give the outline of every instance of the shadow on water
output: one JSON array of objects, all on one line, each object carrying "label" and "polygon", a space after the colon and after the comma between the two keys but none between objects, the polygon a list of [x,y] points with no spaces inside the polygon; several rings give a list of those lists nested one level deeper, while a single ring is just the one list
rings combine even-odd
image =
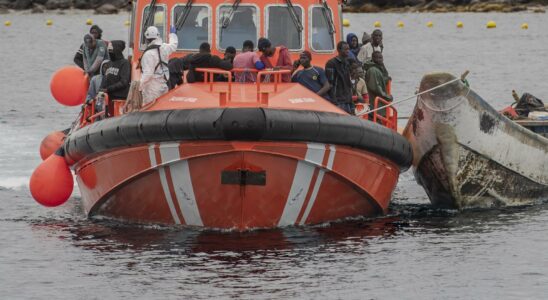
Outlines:
[{"label": "shadow on water", "polygon": [[[152,251],[166,255],[181,255],[207,254],[209,258],[225,261],[245,259],[246,254],[259,253],[263,251],[272,252],[283,252],[322,247],[328,247],[345,254],[354,248],[343,246],[354,243],[360,244],[360,249],[378,240],[393,239],[403,236],[426,234],[450,235],[471,233],[478,234],[500,230],[519,223],[525,218],[541,213],[548,209],[548,202],[543,202],[536,205],[459,211],[453,210],[436,209],[427,204],[393,204],[388,216],[371,219],[354,219],[312,226],[242,232],[203,230],[188,228],[153,225],[137,225],[102,219],[96,220],[82,219],[78,205],[74,205],[72,217],[65,215],[61,218],[52,218],[27,220],[35,230],[44,230],[55,236],[68,237],[76,247],[88,250],[103,252],[127,251],[142,252]],[[225,253],[238,253],[233,258]]]}]

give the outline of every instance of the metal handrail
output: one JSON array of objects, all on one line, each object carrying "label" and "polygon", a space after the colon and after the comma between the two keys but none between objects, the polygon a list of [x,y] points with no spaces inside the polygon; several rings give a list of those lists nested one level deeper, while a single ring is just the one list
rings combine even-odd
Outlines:
[{"label": "metal handrail", "polygon": [[[386,110],[386,117],[383,116],[378,114],[378,111],[374,111],[373,114],[373,122],[377,122],[377,119],[381,121],[384,126],[397,131],[397,124],[398,114],[397,110],[393,107],[389,106],[385,108]],[[375,110],[380,107],[379,106],[379,102],[383,104],[383,106],[390,104],[390,102],[386,100],[379,97],[376,97],[374,101],[374,110]]]}]

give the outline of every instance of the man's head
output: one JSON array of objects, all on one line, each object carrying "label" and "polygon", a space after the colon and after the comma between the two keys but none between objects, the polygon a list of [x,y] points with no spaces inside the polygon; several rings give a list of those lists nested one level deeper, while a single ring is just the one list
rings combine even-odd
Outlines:
[{"label": "man's head", "polygon": [[342,58],[347,58],[349,55],[349,48],[350,50],[348,43],[344,41],[340,41],[337,45],[338,56]]},{"label": "man's head", "polygon": [[375,64],[382,65],[383,65],[383,56],[382,52],[378,51],[374,51],[372,55],[372,60]]},{"label": "man's head", "polygon": [[351,41],[351,48],[356,48],[360,45],[359,44],[357,36],[352,36]]},{"label": "man's head", "polygon": [[232,61],[234,58],[236,54],[236,49],[234,47],[230,46],[226,48],[224,55],[224,59]]},{"label": "man's head", "polygon": [[360,63],[355,62],[351,64],[350,72],[352,79],[357,79],[361,77],[364,77],[363,70]]},{"label": "man's head", "polygon": [[211,51],[211,47],[209,43],[205,42],[201,44],[200,43],[199,49],[199,53],[205,54],[209,54]]},{"label": "man's head", "polygon": [[94,25],[90,27],[90,29],[89,33],[94,36],[95,39],[102,39],[102,34],[103,30],[97,25]]},{"label": "man's head", "polygon": [[265,38],[260,38],[258,42],[258,48],[265,56],[269,57],[273,55],[274,53],[274,48],[269,40]]},{"label": "man's head", "polygon": [[305,68],[309,68],[311,66],[311,62],[312,56],[310,52],[306,50],[300,54],[299,59],[300,64]]},{"label": "man's head", "polygon": [[86,34],[84,37],[84,43],[85,47],[86,47],[90,49],[94,49],[96,46],[96,40],[93,35],[90,34]]},{"label": "man's head", "polygon": [[157,27],[153,26],[151,26],[147,28],[144,35],[147,42],[147,44],[149,44],[155,40],[160,38],[160,33]]},{"label": "man's head", "polygon": [[371,36],[366,32],[364,32],[362,38],[362,42],[364,45],[371,42]]},{"label": "man's head", "polygon": [[246,52],[253,51],[254,49],[254,43],[251,41],[249,40],[245,40],[247,41],[244,41],[242,49],[242,52]]},{"label": "man's head", "polygon": [[121,40],[114,40],[109,43],[109,44],[107,48],[109,53],[109,58],[110,56],[111,60],[116,61],[124,58],[123,54],[123,50],[124,52],[126,46],[125,41]]},{"label": "man's head", "polygon": [[383,34],[381,30],[379,29],[375,29],[377,30],[374,30],[371,36],[371,42],[373,46],[377,46],[382,44]]}]

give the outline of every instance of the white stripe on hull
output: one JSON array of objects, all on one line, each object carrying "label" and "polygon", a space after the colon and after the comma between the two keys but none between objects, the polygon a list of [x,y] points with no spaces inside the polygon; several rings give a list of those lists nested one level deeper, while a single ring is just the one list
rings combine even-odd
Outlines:
[{"label": "white stripe on hull", "polygon": [[[300,225],[304,225],[315,203],[320,187],[322,183],[325,172],[323,169],[320,169],[318,175],[317,179],[314,186],[313,191],[304,213],[300,221]],[[336,151],[336,147],[331,144],[328,162],[326,167],[328,170],[332,170],[335,155]]]},{"label": "white stripe on hull", "polygon": [[[160,167],[158,170],[164,195],[171,213],[173,219],[176,224],[181,224],[180,220],[176,211],[173,200],[170,193],[164,167]],[[151,167],[155,167],[158,165],[155,154],[154,145],[149,145],[149,154],[151,165]]]},{"label": "white stripe on hull", "polygon": [[197,226],[203,226],[203,224],[196,201],[189,169],[188,161],[186,160],[179,161],[180,157],[179,144],[169,143],[171,144],[162,144],[160,147],[160,154],[164,163],[170,162],[174,162],[169,166],[171,175],[172,182],[175,194],[186,225]]},{"label": "white stripe on hull", "polygon": [[278,226],[286,226],[295,224],[300,213],[309,190],[314,171],[316,169],[315,165],[321,165],[325,154],[325,144],[317,144],[309,143],[304,162],[299,160],[296,170],[291,188],[281,217]]}]

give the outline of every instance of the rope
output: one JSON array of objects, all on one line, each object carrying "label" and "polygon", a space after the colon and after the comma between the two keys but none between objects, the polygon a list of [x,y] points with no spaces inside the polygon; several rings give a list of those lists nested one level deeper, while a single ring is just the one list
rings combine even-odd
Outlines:
[{"label": "rope", "polygon": [[[394,101],[384,106],[379,107],[375,109],[363,112],[361,112],[356,116],[360,116],[372,113],[400,103],[415,99],[426,93],[433,91],[445,86],[453,83],[459,81],[459,80],[464,81],[466,77],[469,73],[469,71],[465,71],[461,76],[460,78],[456,78],[452,80],[439,85],[419,93],[415,93],[415,94],[404,99],[396,101]],[[470,87],[468,91],[469,93],[470,89]]]}]

